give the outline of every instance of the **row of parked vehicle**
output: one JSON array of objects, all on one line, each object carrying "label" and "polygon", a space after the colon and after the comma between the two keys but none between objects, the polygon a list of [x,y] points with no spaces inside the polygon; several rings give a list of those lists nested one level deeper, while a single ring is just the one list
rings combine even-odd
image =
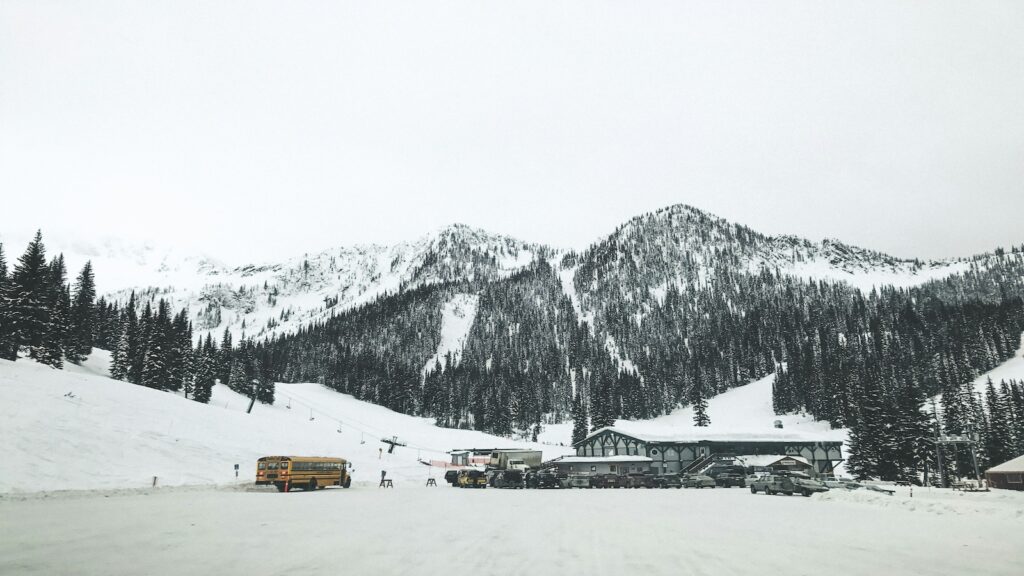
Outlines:
[{"label": "row of parked vehicle", "polygon": [[571,474],[561,473],[551,468],[525,471],[520,469],[494,470],[485,471],[471,468],[446,471],[445,480],[453,486],[463,488],[552,489],[582,488],[586,489],[629,488],[665,489],[670,488],[712,488],[749,487],[752,494],[763,493],[767,495],[781,494],[788,495],[799,494],[806,496],[827,491],[832,487],[849,489],[860,488],[860,484],[847,479],[820,481],[800,472],[778,472],[768,475],[748,477],[735,471],[719,471],[714,477],[702,474],[676,474],[658,475],[651,473],[640,473],[624,475],[614,474]]},{"label": "row of parked vehicle", "polygon": [[549,489],[580,488],[588,489],[623,488],[662,488],[686,488],[745,487],[745,479],[741,474],[720,474],[715,478],[699,474],[678,474],[656,475],[652,473],[641,473],[624,475],[614,474],[571,474],[561,473],[551,468],[547,469],[523,471],[518,469],[485,471],[477,469],[449,470],[445,475],[446,481],[454,487],[466,488]]}]

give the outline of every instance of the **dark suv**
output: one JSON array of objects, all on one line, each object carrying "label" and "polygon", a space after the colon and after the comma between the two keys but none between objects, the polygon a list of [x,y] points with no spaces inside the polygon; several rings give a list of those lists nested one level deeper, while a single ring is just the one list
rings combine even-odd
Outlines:
[{"label": "dark suv", "polygon": [[716,476],[715,481],[716,485],[722,487],[746,487],[746,480],[744,476],[736,473],[721,473]]}]

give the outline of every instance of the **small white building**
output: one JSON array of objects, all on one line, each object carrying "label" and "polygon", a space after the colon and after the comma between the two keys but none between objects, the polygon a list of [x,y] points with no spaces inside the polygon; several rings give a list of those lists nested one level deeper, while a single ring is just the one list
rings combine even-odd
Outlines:
[{"label": "small white building", "polygon": [[808,472],[812,470],[811,463],[804,457],[793,455],[741,455],[733,458],[735,462],[753,472],[778,471],[782,470],[791,471]]}]

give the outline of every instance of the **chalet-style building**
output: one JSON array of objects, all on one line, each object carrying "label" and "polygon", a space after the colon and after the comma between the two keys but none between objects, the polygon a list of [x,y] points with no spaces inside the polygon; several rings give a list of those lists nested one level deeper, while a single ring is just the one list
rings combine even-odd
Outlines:
[{"label": "chalet-style building", "polygon": [[797,456],[807,462],[811,471],[823,474],[831,473],[836,465],[843,461],[840,440],[816,440],[805,435],[781,432],[752,435],[736,434],[708,434],[704,437],[691,430],[677,436],[657,436],[632,433],[612,427],[607,427],[595,431],[574,445],[578,457],[643,456],[651,459],[651,470],[659,475],[692,471],[700,471],[709,467],[716,462],[741,455],[752,456]]},{"label": "chalet-style building", "polygon": [[993,488],[1024,491],[1024,454],[1009,461],[989,469],[985,473],[986,479],[989,487]]}]

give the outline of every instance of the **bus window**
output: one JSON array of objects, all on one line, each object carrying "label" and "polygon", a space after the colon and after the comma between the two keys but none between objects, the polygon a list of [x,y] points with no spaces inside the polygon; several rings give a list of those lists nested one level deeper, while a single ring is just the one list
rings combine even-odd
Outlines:
[{"label": "bus window", "polygon": [[264,462],[259,462],[258,465],[258,469],[260,470],[264,470],[266,467],[266,463]]},{"label": "bus window", "polygon": [[268,465],[268,469],[273,470],[277,470],[278,468],[278,463],[276,462],[270,462]]}]

